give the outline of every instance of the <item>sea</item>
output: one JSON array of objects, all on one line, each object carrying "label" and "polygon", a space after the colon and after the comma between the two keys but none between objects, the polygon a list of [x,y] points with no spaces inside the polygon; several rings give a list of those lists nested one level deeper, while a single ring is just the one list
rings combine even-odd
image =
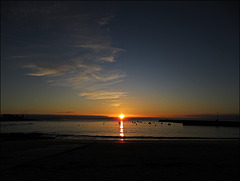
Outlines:
[{"label": "sea", "polygon": [[45,118],[41,118],[36,120],[8,121],[1,121],[1,133],[40,133],[57,137],[61,138],[80,139],[147,139],[145,140],[154,139],[239,139],[240,131],[239,127],[207,126],[194,126],[184,125],[181,123],[176,123],[169,121],[162,121],[157,119],[151,118],[144,118],[124,119],[122,120],[118,118],[79,118],[59,119],[55,118],[49,119]]}]

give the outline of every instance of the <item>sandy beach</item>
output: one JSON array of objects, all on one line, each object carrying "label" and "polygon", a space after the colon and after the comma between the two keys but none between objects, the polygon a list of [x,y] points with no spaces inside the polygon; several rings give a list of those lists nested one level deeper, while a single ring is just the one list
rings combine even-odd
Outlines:
[{"label": "sandy beach", "polygon": [[238,180],[240,164],[239,161],[239,140],[77,140],[55,139],[37,139],[35,140],[25,139],[19,140],[5,140],[1,141],[1,180],[97,180],[229,180]]}]

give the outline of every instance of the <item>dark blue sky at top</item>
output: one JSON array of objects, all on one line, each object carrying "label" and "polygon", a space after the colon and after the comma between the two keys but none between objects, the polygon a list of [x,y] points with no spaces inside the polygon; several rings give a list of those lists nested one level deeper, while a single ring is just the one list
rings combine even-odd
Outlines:
[{"label": "dark blue sky at top", "polygon": [[[133,5],[127,8],[120,16],[114,32],[119,32],[114,35],[126,50],[130,49],[132,51],[125,54],[126,59],[122,58],[128,73],[137,86],[138,90],[153,88],[152,92],[159,90],[160,95],[162,90],[165,92],[172,92],[173,97],[177,94],[184,97],[191,96],[195,92],[199,92],[199,98],[202,99],[201,95],[208,97],[209,95],[218,94],[225,96],[231,94],[229,90],[233,90],[238,91],[238,75],[239,71],[238,54],[238,28],[237,26],[238,18],[232,14],[236,13],[236,6],[224,2],[186,3],[179,2],[173,5],[166,3],[166,5],[150,3],[143,3],[138,6]],[[145,88],[141,85],[148,85]]]},{"label": "dark blue sky at top", "polygon": [[[45,87],[43,91],[56,91],[55,87],[64,85],[60,91],[66,88],[76,94],[81,94],[83,98],[90,98],[85,93],[111,90],[110,94],[117,91],[121,96],[126,93],[128,97],[133,98],[134,96],[147,97],[153,101],[160,102],[164,99],[171,101],[175,99],[192,99],[192,103],[202,101],[207,105],[209,100],[218,103],[221,98],[223,103],[228,104],[236,110],[238,97],[239,79],[239,20],[238,1],[196,1],[144,2],[139,2],[18,2],[2,3],[2,86],[5,87],[3,93],[6,98],[14,94],[13,90],[22,85],[33,88]],[[77,79],[80,86],[76,86],[76,82],[67,82],[73,78]],[[91,85],[86,82],[84,78],[90,79]],[[54,82],[53,87],[48,82]],[[115,103],[117,100],[107,100]],[[119,96],[119,100],[125,100]]]},{"label": "dark blue sky at top", "polygon": [[[197,4],[195,2],[191,3],[177,3],[172,6],[170,2],[165,5],[157,3],[145,3],[143,2],[138,5],[129,5],[117,19],[113,25],[113,36],[120,45],[126,49],[132,50],[125,55],[132,55],[135,57],[129,57],[129,60],[125,60],[127,65],[131,64],[133,69],[135,65],[138,70],[147,71],[151,74],[156,71],[157,73],[164,71],[171,73],[181,73],[197,74],[202,77],[208,75],[209,78],[214,77],[221,80],[226,76],[236,75],[238,68],[237,54],[238,48],[238,27],[235,27],[239,18],[231,16],[236,6],[229,6],[228,3],[220,2],[208,2]],[[231,70],[228,75],[223,73],[226,69]],[[148,70],[149,62],[154,65]]]}]

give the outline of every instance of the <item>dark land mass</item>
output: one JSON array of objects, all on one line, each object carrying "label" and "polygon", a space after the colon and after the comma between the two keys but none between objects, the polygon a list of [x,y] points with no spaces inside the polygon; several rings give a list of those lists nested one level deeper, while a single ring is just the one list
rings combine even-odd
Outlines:
[{"label": "dark land mass", "polygon": [[109,117],[105,116],[98,116],[80,115],[46,115],[28,114],[24,115],[8,114],[1,114],[0,121],[31,121],[48,120],[65,120],[82,119],[109,119]]},{"label": "dark land mass", "polygon": [[189,125],[190,126],[218,126],[235,127],[240,127],[240,121],[221,121],[217,120],[213,121],[207,120],[159,120],[159,122],[163,122],[176,123],[181,123],[185,126]]}]

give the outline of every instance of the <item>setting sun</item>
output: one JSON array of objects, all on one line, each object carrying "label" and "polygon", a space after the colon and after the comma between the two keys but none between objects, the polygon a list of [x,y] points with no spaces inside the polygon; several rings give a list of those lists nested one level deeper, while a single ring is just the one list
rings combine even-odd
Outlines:
[{"label": "setting sun", "polygon": [[120,119],[123,119],[125,116],[122,114],[119,115]]}]

